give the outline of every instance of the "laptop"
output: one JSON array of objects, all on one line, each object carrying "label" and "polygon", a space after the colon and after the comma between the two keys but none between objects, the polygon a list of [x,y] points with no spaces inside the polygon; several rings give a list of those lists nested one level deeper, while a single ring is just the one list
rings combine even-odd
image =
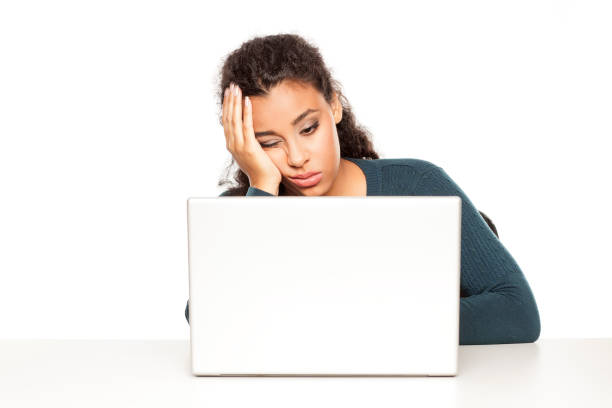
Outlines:
[{"label": "laptop", "polygon": [[461,198],[457,196],[219,196],[187,199],[191,371],[194,376],[456,376],[458,363],[461,221]]}]

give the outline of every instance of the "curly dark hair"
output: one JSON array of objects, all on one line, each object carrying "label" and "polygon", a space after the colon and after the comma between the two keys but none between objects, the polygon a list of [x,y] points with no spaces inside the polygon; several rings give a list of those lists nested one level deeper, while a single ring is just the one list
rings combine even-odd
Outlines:
[{"label": "curly dark hair", "polygon": [[[373,147],[370,132],[356,122],[349,102],[342,93],[340,83],[331,77],[330,71],[326,66],[318,49],[297,34],[277,34],[260,37],[255,37],[243,43],[226,57],[221,69],[217,95],[219,110],[219,122],[222,126],[223,92],[233,82],[239,86],[244,96],[257,96],[269,94],[269,90],[284,80],[293,80],[311,85],[321,93],[330,105],[335,91],[342,105],[342,120],[336,124],[341,157],[369,159],[380,159]],[[223,195],[246,195],[249,185],[249,177],[238,166],[231,180],[228,176],[235,162],[234,157],[226,169],[225,177],[218,182],[218,186],[234,183]],[[279,195],[287,195],[282,183],[279,187]]]}]

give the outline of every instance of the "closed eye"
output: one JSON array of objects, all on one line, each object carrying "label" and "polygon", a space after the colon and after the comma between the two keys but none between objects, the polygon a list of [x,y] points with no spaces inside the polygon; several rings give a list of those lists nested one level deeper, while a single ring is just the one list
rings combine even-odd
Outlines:
[{"label": "closed eye", "polygon": [[[312,134],[318,128],[319,124],[319,122],[317,121],[311,126],[303,130],[301,133],[308,135]],[[267,144],[259,144],[263,147],[272,147],[279,143],[280,142],[273,142],[275,143]]]},{"label": "closed eye", "polygon": [[315,122],[312,126],[308,128],[303,130],[304,133],[305,131],[305,134],[309,134],[314,132],[314,130],[316,130],[319,125],[319,122]]}]

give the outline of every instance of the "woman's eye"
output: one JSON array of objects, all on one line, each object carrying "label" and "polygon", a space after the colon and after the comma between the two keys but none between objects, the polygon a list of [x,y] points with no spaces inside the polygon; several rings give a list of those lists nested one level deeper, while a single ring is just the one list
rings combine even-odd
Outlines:
[{"label": "woman's eye", "polygon": [[[319,122],[315,122],[313,125],[307,128],[302,131],[305,134],[310,134],[314,132],[318,127],[319,126]],[[263,147],[272,147],[279,143],[280,142],[273,142],[275,143],[263,144],[259,144]]]},{"label": "woman's eye", "polygon": [[317,128],[319,125],[318,121],[317,123],[316,121],[311,127],[304,129],[303,133],[304,131],[307,134],[313,133]]}]

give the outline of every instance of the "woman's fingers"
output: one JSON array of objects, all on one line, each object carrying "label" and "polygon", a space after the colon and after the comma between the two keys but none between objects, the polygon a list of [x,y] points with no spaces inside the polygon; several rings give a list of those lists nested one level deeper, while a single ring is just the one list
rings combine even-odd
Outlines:
[{"label": "woman's fingers", "polygon": [[225,125],[227,117],[227,105],[229,91],[229,87],[227,87],[224,92],[223,100],[222,113],[222,125]]},{"label": "woman's fingers", "polygon": [[234,134],[235,142],[238,149],[241,149],[244,144],[244,137],[242,129],[242,96],[241,89],[234,83],[234,98],[233,102],[234,106],[232,129]]},{"label": "woman's fingers", "polygon": [[251,102],[249,97],[245,97],[244,111],[243,120],[243,132],[245,143],[257,142],[254,136],[252,116],[252,107]]},{"label": "woman's fingers", "polygon": [[237,152],[242,150],[245,144],[255,141],[252,120],[252,106],[243,106],[242,90],[236,84],[232,83],[224,92],[222,120],[226,139],[226,146],[230,152]]},{"label": "woman's fingers", "polygon": [[235,96],[235,85],[232,83],[230,86],[230,92],[228,104],[228,118],[227,122],[228,126],[228,130],[230,134],[230,146],[232,146],[232,149],[235,149],[237,145],[236,135],[234,129],[234,122]]},{"label": "woman's fingers", "polygon": [[230,149],[229,148],[229,143],[230,137],[229,130],[227,125],[229,98],[229,87],[227,87],[224,92],[223,106],[222,111],[222,123],[226,140],[226,148]]}]

